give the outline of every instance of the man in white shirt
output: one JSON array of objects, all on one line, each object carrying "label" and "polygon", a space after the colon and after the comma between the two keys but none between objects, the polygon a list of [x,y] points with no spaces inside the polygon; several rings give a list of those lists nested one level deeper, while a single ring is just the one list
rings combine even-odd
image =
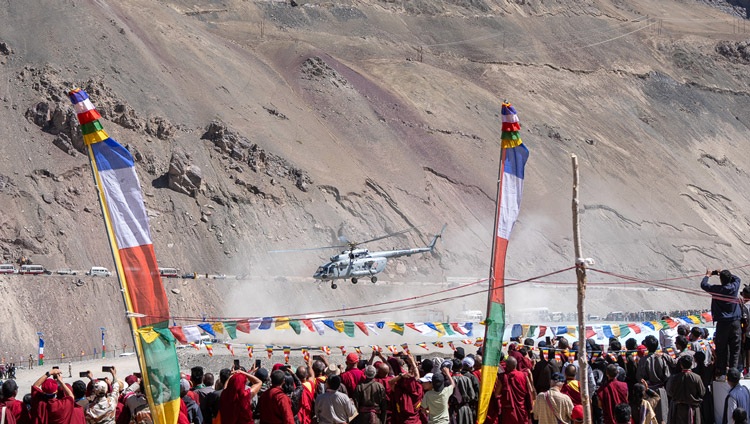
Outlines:
[{"label": "man in white shirt", "polygon": [[318,419],[319,424],[339,424],[348,423],[352,417],[356,414],[356,409],[351,399],[346,395],[338,391],[341,384],[341,377],[338,375],[331,375],[326,382],[326,391],[315,399],[315,414]]},{"label": "man in white shirt", "polygon": [[450,371],[447,367],[443,367],[439,373],[429,373],[420,378],[423,388],[422,408],[426,410],[428,414],[428,424],[448,424],[450,420],[448,405],[449,399],[454,390],[454,386]]}]

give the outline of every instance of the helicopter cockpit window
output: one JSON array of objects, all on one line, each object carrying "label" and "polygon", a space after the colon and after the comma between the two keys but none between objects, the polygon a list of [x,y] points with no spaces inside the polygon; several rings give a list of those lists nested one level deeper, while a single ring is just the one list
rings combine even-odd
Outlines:
[{"label": "helicopter cockpit window", "polygon": [[342,262],[341,261],[338,265],[339,270],[344,270],[346,267],[347,266],[346,263]]}]

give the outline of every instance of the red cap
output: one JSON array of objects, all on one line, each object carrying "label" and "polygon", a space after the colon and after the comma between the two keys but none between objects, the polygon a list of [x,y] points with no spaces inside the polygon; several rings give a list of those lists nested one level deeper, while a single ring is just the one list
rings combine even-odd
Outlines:
[{"label": "red cap", "polygon": [[351,364],[355,364],[359,361],[359,357],[357,353],[349,353],[346,357],[346,363]]},{"label": "red cap", "polygon": [[637,346],[637,351],[642,352],[648,351],[646,346],[641,344]]},{"label": "red cap", "polygon": [[41,386],[42,391],[47,394],[55,394],[58,390],[58,384],[56,380],[49,378],[44,381]]},{"label": "red cap", "polygon": [[277,363],[273,365],[272,370],[273,371],[279,370],[284,368],[285,366],[286,365],[279,363]]},{"label": "red cap", "polygon": [[571,419],[579,420],[583,420],[584,417],[582,405],[575,405],[571,413]]}]

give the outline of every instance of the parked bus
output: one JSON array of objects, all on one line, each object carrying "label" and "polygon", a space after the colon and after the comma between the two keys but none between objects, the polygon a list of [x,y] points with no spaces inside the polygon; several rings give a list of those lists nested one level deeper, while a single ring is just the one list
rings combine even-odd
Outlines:
[{"label": "parked bus", "polygon": [[20,274],[37,275],[42,274],[46,271],[44,267],[40,265],[22,265],[19,272]]},{"label": "parked bus", "polygon": [[158,268],[160,276],[164,278],[178,278],[179,276],[179,270],[175,268],[160,268],[162,267]]}]

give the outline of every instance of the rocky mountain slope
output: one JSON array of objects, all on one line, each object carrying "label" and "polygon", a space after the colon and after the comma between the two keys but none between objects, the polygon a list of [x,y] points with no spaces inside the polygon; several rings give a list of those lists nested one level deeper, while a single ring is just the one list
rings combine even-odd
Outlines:
[{"label": "rocky mountain slope", "polygon": [[[737,267],[750,263],[747,133],[750,125],[750,33],[744,20],[698,0],[555,0],[416,0],[271,1],[105,0],[39,1],[9,4],[0,11],[0,200],[0,254],[10,262],[24,255],[52,269],[112,264],[88,163],[66,91],[79,85],[87,90],[103,116],[106,130],[134,153],[148,208],[157,256],[162,265],[203,273],[238,274],[265,281],[281,297],[289,294],[283,279],[308,277],[333,251],[269,255],[268,250],[331,245],[342,234],[357,241],[415,226],[415,231],[369,245],[371,249],[424,246],[444,222],[449,225],[434,254],[393,261],[381,279],[386,282],[482,278],[488,273],[499,151],[499,110],[502,99],[512,100],[519,112],[531,158],[527,168],[523,208],[508,253],[508,276],[524,278],[567,267],[572,263],[570,152],[581,159],[583,248],[601,269],[652,279],[694,274],[708,267]],[[250,315],[252,295],[240,285],[236,291],[207,286],[185,297],[185,310]],[[2,278],[11,319],[40,314],[48,299],[66,295],[65,289]],[[356,303],[371,296],[369,289],[348,287],[333,300],[326,289],[294,306],[311,310],[326,302]],[[544,305],[518,288],[509,299],[511,309]],[[17,331],[9,343],[27,348],[36,342],[31,328]],[[669,307],[707,304],[706,298],[674,294]],[[120,298],[115,291],[91,307],[120,312]],[[481,309],[483,300],[473,297],[465,308]],[[22,303],[13,294],[40,291]],[[614,310],[605,297],[592,308]],[[47,324],[63,335],[58,315]],[[271,302],[284,314],[290,302]],[[694,279],[674,283],[695,287]]]}]

